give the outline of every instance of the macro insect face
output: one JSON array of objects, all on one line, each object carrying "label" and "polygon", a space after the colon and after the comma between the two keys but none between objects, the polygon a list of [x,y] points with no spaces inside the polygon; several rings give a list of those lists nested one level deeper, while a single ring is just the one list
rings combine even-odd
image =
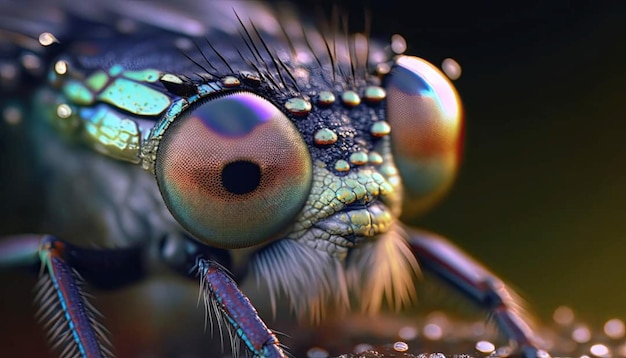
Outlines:
[{"label": "macro insect face", "polygon": [[[62,8],[60,21],[40,33],[26,21],[5,28],[17,78],[30,78],[26,86],[4,72],[2,89],[7,95],[2,103],[5,120],[17,115],[34,147],[36,162],[47,174],[44,222],[27,235],[11,236],[0,241],[2,267],[32,267],[42,275],[36,297],[53,349],[62,356],[100,357],[114,355],[107,336],[82,283],[113,289],[139,281],[151,272],[149,262],[158,261],[182,275],[199,281],[205,307],[229,330],[235,347],[242,343],[249,354],[260,357],[283,357],[288,352],[237,285],[248,276],[267,288],[272,309],[279,310],[278,299],[284,295],[298,319],[317,322],[352,309],[375,315],[385,306],[399,308],[410,305],[415,298],[414,281],[422,269],[434,272],[486,309],[521,354],[535,357],[538,347],[512,292],[498,279],[442,237],[405,226],[399,219],[415,217],[436,202],[451,185],[459,165],[463,122],[462,104],[448,77],[426,60],[394,50],[392,44],[373,41],[363,34],[347,35],[334,22],[317,28],[257,3],[214,2],[209,13],[198,3],[182,14],[173,15],[165,2],[94,2],[94,8]],[[33,15],[27,9],[14,10],[25,21]]]}]

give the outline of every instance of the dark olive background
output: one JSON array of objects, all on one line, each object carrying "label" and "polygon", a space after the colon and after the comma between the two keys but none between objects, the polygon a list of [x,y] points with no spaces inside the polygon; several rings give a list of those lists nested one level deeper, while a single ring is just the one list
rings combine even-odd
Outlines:
[{"label": "dark olive background", "polygon": [[[597,325],[612,317],[626,318],[626,208],[626,90],[626,7],[596,2],[551,1],[497,2],[451,1],[416,1],[394,6],[392,1],[345,1],[337,3],[357,31],[361,25],[365,8],[370,11],[373,34],[402,34],[409,45],[407,53],[425,58],[438,65],[447,57],[455,58],[463,67],[463,76],[455,82],[466,108],[466,136],[463,161],[457,182],[447,197],[415,224],[449,237],[517,288],[542,320],[548,321],[557,305],[567,304],[583,319]],[[310,10],[320,7],[330,12],[332,2],[303,1],[302,7]]]},{"label": "dark olive background", "polygon": [[[598,329],[605,320],[615,317],[626,319],[626,209],[626,104],[626,9],[613,5],[567,1],[541,1],[477,3],[472,1],[414,1],[392,6],[393,1],[354,1],[338,2],[340,8],[349,18],[352,29],[360,32],[367,8],[371,17],[372,35],[386,39],[395,32],[404,35],[409,45],[407,53],[425,58],[438,65],[445,57],[453,57],[463,65],[463,76],[455,82],[466,108],[466,135],[463,162],[457,182],[446,198],[422,218],[415,225],[447,236],[515,287],[542,321],[549,322],[553,309],[562,304],[569,305],[583,319]],[[132,292],[99,294],[97,303],[106,315],[120,352],[124,350],[123,344],[132,347],[161,342],[163,337],[146,328],[150,326],[176,337],[179,345],[195,345],[179,338],[191,332],[168,322],[192,320],[175,309],[189,305],[187,298],[172,302],[165,321],[157,321],[146,308],[151,300]],[[20,352],[15,356],[37,356],[46,351],[42,334],[34,324],[31,288],[36,280],[30,276],[1,273],[2,299],[0,306],[4,323],[0,324],[1,352]],[[38,194],[27,182],[13,183],[12,174],[30,164],[2,153],[3,163],[0,194],[11,193],[35,200]],[[2,233],[33,219],[29,211],[2,205]],[[305,13],[330,12],[331,2],[306,0],[298,3]],[[20,140],[6,131],[1,137],[16,143]],[[193,294],[197,289],[191,283],[186,289]]]}]

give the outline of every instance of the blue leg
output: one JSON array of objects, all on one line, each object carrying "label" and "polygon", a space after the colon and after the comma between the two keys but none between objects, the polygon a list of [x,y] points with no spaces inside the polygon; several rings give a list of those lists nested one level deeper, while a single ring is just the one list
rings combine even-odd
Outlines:
[{"label": "blue leg", "polygon": [[261,319],[247,297],[241,292],[233,280],[220,265],[208,260],[199,259],[198,264],[198,271],[201,276],[202,288],[205,294],[205,304],[211,304],[218,319],[222,314],[236,334],[244,343],[254,357],[271,358],[287,357],[277,338]]},{"label": "blue leg", "polygon": [[410,244],[410,245],[422,268],[431,272],[440,277],[457,288],[463,293],[486,309],[504,334],[517,346],[524,357],[533,357],[542,356],[544,352],[537,349],[533,339],[533,334],[525,319],[520,303],[515,298],[515,294],[505,286],[503,282],[451,243],[444,239],[433,234],[404,227]]},{"label": "blue leg", "polygon": [[139,279],[143,276],[142,249],[138,248],[101,250],[102,249],[85,249],[62,241],[52,236],[30,235],[22,235],[0,239],[0,268],[22,268],[33,269],[38,266],[42,275],[37,286],[36,300],[40,307],[37,314],[47,331],[53,349],[63,357],[78,357],[89,358],[113,356],[105,328],[96,319],[98,313],[88,301],[82,289],[84,279],[102,287],[117,287]]},{"label": "blue leg", "polygon": [[201,288],[204,294],[204,302],[207,309],[212,309],[214,314],[219,320],[223,318],[236,335],[232,342],[233,350],[237,350],[237,339],[241,339],[254,357],[264,358],[287,357],[277,338],[271,330],[266,326],[249,300],[241,291],[235,282],[227,272],[231,262],[227,251],[206,246],[193,239],[179,236],[165,237],[161,244],[161,257],[173,269],[184,275],[196,278],[200,275]]}]

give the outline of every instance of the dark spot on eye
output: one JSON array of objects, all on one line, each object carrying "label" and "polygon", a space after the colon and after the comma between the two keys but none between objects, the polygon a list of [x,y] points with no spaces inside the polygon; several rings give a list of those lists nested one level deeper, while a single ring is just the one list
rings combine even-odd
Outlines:
[{"label": "dark spot on eye", "polygon": [[229,163],[224,167],[221,174],[222,184],[226,190],[234,194],[238,194],[240,195],[249,193],[255,190],[259,186],[261,179],[261,170],[258,164],[247,161],[241,160]]}]

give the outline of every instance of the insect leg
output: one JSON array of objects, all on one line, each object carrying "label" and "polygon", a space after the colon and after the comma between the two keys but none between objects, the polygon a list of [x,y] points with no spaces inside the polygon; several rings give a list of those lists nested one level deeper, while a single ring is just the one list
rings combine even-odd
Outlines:
[{"label": "insect leg", "polygon": [[211,300],[218,314],[223,314],[237,335],[245,344],[254,357],[273,358],[286,357],[285,353],[280,346],[280,342],[271,330],[266,326],[249,300],[240,290],[234,281],[222,267],[214,262],[209,260],[200,259],[197,266],[201,277],[201,282],[205,297]]},{"label": "insect leg", "polygon": [[[174,270],[186,276],[196,278],[200,276],[201,289],[207,309],[213,309],[214,313],[218,318],[218,325],[221,316],[233,330],[239,339],[243,341],[247,348],[254,357],[265,358],[286,357],[286,353],[282,350],[279,340],[260,318],[256,310],[249,300],[241,291],[233,278],[229,275],[228,270],[231,266],[231,259],[229,251],[208,246],[184,235],[169,235],[161,240],[160,253],[163,260]],[[232,337],[233,352],[237,350],[237,339]]]},{"label": "insect leg", "polygon": [[61,357],[72,356],[87,358],[113,356],[110,350],[111,345],[107,337],[108,333],[102,324],[97,321],[99,313],[89,302],[82,287],[85,280],[103,287],[117,287],[138,279],[143,276],[142,261],[142,248],[116,249],[85,249],[62,241],[52,236],[23,235],[0,239],[0,268],[17,267],[31,268],[39,263],[41,276],[37,288],[36,300],[39,304],[38,317],[47,330],[52,349],[59,352]]},{"label": "insect leg", "polygon": [[532,331],[528,324],[520,303],[515,297],[513,291],[506,287],[502,281],[447,240],[430,233],[411,229],[405,228],[410,245],[422,268],[431,272],[444,279],[487,310],[508,339],[512,340],[520,350],[524,357],[537,357],[539,353],[544,353],[536,348]]}]

